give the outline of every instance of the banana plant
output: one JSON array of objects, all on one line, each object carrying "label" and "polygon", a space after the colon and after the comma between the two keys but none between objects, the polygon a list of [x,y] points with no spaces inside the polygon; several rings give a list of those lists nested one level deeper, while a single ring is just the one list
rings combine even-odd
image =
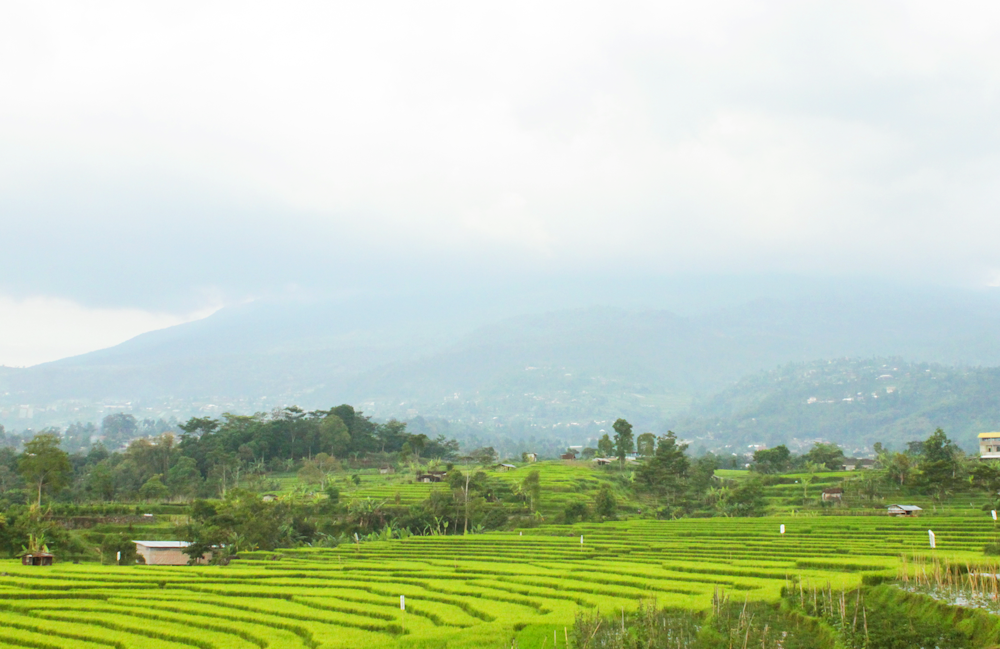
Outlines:
[{"label": "banana plant", "polygon": [[22,550],[19,556],[23,556],[28,554],[47,553],[49,552],[44,536],[44,533],[37,535],[29,534],[28,542],[27,546],[22,545]]}]

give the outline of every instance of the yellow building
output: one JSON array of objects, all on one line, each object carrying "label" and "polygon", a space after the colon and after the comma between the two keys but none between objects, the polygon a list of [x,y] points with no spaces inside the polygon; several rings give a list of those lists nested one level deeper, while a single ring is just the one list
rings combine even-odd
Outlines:
[{"label": "yellow building", "polygon": [[1000,432],[985,432],[978,435],[980,447],[980,459],[1000,459]]}]

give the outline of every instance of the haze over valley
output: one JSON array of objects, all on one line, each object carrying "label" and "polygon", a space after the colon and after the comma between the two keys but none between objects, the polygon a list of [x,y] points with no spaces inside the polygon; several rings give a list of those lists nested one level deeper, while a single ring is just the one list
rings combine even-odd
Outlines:
[{"label": "haze over valley", "polygon": [[[807,389],[797,367],[932,364],[948,377],[987,376],[1000,364],[996,176],[1000,172],[995,7],[971,5],[955,10],[920,4],[885,13],[864,3],[799,6],[754,4],[568,7],[344,6],[304,3],[280,12],[260,5],[233,14],[223,4],[160,10],[145,6],[85,8],[58,2],[14,9],[2,21],[0,77],[8,91],[0,111],[0,422],[11,434],[100,420],[114,411],[169,423],[192,416],[263,412],[291,404],[317,409],[348,402],[381,421],[396,417],[477,443],[515,438],[550,447],[586,444],[622,414],[656,434],[672,429],[708,448],[820,437],[863,450],[879,434],[896,441],[944,423],[965,433],[1000,426],[989,407],[959,419],[936,415],[945,394],[877,416],[822,419],[765,416],[745,403],[781,403],[786,416],[803,397],[856,405],[857,394],[763,389],[773,372]],[[975,404],[976,387],[954,379],[954,398]],[[755,433],[743,420],[769,422]]]},{"label": "haze over valley", "polygon": [[972,439],[978,430],[1000,426],[1000,405],[992,395],[998,385],[1000,304],[996,291],[926,290],[868,283],[816,281],[805,291],[763,279],[757,286],[762,295],[747,301],[722,293],[696,308],[688,295],[660,298],[665,302],[685,300],[688,313],[626,305],[577,307],[505,317],[493,315],[517,302],[517,296],[495,297],[489,307],[461,295],[446,309],[429,297],[265,300],[225,308],[204,319],[144,334],[114,347],[28,368],[5,368],[0,375],[0,422],[10,431],[99,420],[113,412],[127,412],[140,419],[181,420],[194,416],[265,412],[294,403],[309,410],[349,402],[380,421],[395,418],[501,448],[531,440],[538,446],[593,445],[617,416],[626,416],[640,428],[660,434],[672,429],[699,448],[712,451],[831,439],[863,455],[877,439],[901,445],[929,427],[945,426]]}]

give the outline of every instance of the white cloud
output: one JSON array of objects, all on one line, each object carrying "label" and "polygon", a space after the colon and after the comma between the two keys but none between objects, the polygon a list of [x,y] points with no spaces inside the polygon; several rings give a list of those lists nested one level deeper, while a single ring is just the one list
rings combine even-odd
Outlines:
[{"label": "white cloud", "polygon": [[143,311],[136,309],[103,309],[87,308],[69,300],[44,297],[37,297],[20,300],[0,296],[0,364],[10,367],[29,366],[112,346],[145,332],[167,327],[208,316],[212,310],[181,316]]},{"label": "white cloud", "polygon": [[[341,282],[345,274],[330,264],[357,248],[403,250],[411,268],[426,259],[506,259],[512,268],[524,264],[678,270],[884,273],[980,281],[1000,263],[994,242],[1000,238],[995,179],[1000,169],[1000,8],[991,2],[757,2],[269,3],[198,2],[157,3],[26,2],[0,22],[0,198],[16,205],[3,231],[14,252],[0,258],[0,270],[26,263],[18,251],[54,246],[55,260],[76,273],[102,273],[94,258],[113,259],[142,248],[140,259],[128,259],[129,276],[92,284],[113,288],[163,281],[178,291],[264,281]],[[18,294],[82,294],[89,289],[40,272],[26,279],[2,278]],[[43,221],[37,204],[54,196],[66,199]],[[368,244],[343,245],[344,233],[358,233]]]}]

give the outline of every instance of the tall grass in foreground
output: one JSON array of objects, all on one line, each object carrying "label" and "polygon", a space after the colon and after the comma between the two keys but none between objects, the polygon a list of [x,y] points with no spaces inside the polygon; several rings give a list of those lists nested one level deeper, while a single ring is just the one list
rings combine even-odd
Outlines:
[{"label": "tall grass in foreground", "polygon": [[[577,615],[573,636],[577,649],[955,649],[993,649],[1000,640],[1000,620],[980,611],[955,606],[906,589],[906,583],[881,585],[847,590],[834,589],[829,585],[807,587],[800,581],[786,588],[780,603],[732,599],[720,590],[716,591],[710,611],[698,612],[680,609],[657,609],[654,602],[645,603],[635,612],[622,611],[602,617],[599,613]],[[919,578],[922,587],[965,588],[978,584],[982,593],[982,579],[956,570],[956,566],[929,563],[917,578],[909,574],[911,589]]]},{"label": "tall grass in foreground", "polygon": [[950,604],[981,609],[995,615],[1000,615],[1000,562],[991,561],[985,564],[973,565],[934,557],[930,560],[918,556],[909,561],[904,555],[902,563],[898,570],[898,580],[902,588],[911,592],[921,593]]},{"label": "tall grass in foreground", "polygon": [[669,608],[657,609],[654,602],[643,603],[636,612],[621,611],[617,616],[601,617],[599,613],[578,615],[574,629],[575,646],[579,649],[671,649],[675,648],[712,649],[832,649],[831,637],[812,620],[776,605],[761,602],[732,600],[718,588],[713,596],[711,613]]}]

